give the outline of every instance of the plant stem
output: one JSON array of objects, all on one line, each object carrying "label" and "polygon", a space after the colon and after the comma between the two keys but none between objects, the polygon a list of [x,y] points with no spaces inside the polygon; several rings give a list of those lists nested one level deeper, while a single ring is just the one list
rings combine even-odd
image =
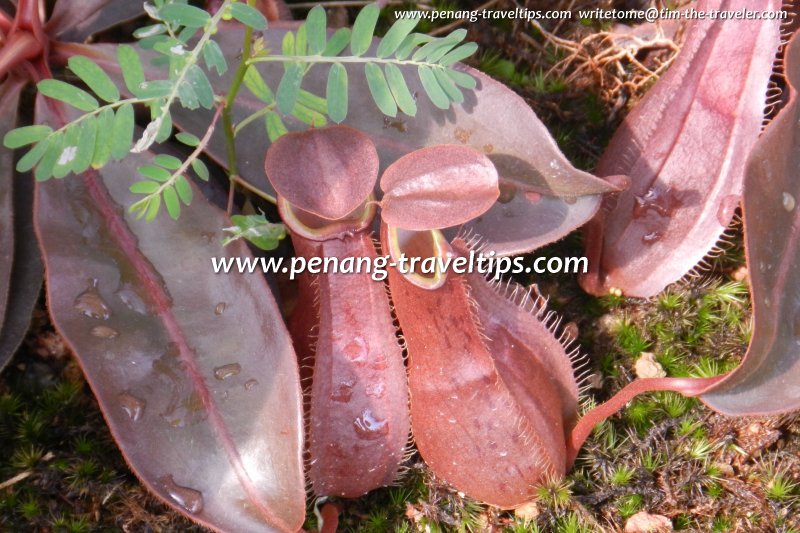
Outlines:
[{"label": "plant stem", "polygon": [[[232,209],[233,195],[238,170],[236,158],[235,139],[235,133],[232,116],[233,105],[237,96],[249,65],[249,58],[251,54],[253,29],[249,26],[245,26],[242,48],[242,59],[238,65],[225,100],[222,113],[223,129],[226,146],[226,153],[229,182],[229,190],[227,211],[229,215]],[[255,6],[255,0],[247,0],[247,4],[251,7]]]},{"label": "plant stem", "polygon": [[288,63],[292,62],[301,63],[308,63],[312,64],[317,63],[375,63],[386,64],[390,63],[401,66],[408,65],[419,67],[424,66],[441,69],[447,66],[425,61],[403,60],[392,58],[382,58],[363,56],[333,56],[311,55],[306,56],[288,55],[268,55],[270,56],[259,57],[248,60],[247,63],[251,64],[265,62],[277,62]]},{"label": "plant stem", "polygon": [[231,176],[232,181],[236,184],[258,196],[263,199],[273,204],[273,205],[277,205],[277,200],[275,197],[253,185],[239,176]]},{"label": "plant stem", "polygon": [[614,414],[621,409],[633,398],[642,393],[658,391],[670,391],[677,392],[687,397],[693,397],[703,394],[730,374],[724,374],[707,378],[683,378],[673,377],[636,379],[618,392],[607,401],[588,411],[577,423],[567,436],[567,452],[568,466],[572,465],[580,448],[591,433],[595,425]]}]

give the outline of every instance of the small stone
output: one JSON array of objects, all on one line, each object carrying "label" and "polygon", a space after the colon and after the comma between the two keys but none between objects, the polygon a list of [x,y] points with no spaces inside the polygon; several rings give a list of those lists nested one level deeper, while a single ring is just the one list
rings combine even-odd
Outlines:
[{"label": "small stone", "polygon": [[533,501],[524,504],[521,506],[516,508],[514,511],[516,517],[523,520],[523,522],[527,524],[529,522],[533,521],[541,514],[541,510],[537,501]]},{"label": "small stone", "polygon": [[735,281],[739,282],[743,282],[749,284],[749,272],[747,266],[742,266],[737,269],[731,273],[731,278]]},{"label": "small stone", "polygon": [[642,511],[633,515],[625,522],[624,533],[653,533],[670,532],[674,530],[670,519],[665,516],[661,515],[650,514],[644,511]]},{"label": "small stone", "polygon": [[666,376],[666,372],[660,364],[656,361],[653,353],[649,352],[642,352],[639,358],[634,365],[634,371],[638,378],[660,378]]},{"label": "small stone", "polygon": [[712,463],[712,467],[719,471],[721,476],[728,478],[733,477],[735,473],[733,468],[730,464],[718,462]]}]

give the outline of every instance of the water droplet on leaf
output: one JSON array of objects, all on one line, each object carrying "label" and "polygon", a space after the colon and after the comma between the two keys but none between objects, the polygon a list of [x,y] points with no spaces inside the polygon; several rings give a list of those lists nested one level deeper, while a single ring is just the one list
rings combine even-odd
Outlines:
[{"label": "water droplet on leaf", "polygon": [[146,402],[128,393],[123,392],[118,395],[118,399],[121,407],[132,421],[136,422],[140,419],[146,406]]},{"label": "water droplet on leaf", "polygon": [[97,319],[107,320],[111,314],[110,310],[100,295],[97,289],[97,279],[93,279],[90,287],[76,297],[74,303],[74,307],[80,312],[86,316]]},{"label": "water droplet on leaf", "polygon": [[214,368],[214,374],[215,378],[219,380],[223,380],[236,375],[240,373],[241,369],[241,365],[238,363],[232,363],[228,364]]},{"label": "water droplet on leaf", "polygon": [[355,383],[354,381],[343,381],[336,386],[330,397],[331,401],[343,403],[349,402],[352,396],[353,390]]},{"label": "water droplet on leaf", "polygon": [[350,361],[357,362],[365,360],[368,352],[368,347],[366,342],[362,337],[358,336],[343,347],[343,353]]},{"label": "water droplet on leaf", "polygon": [[387,420],[378,418],[368,409],[364,409],[361,414],[354,422],[355,429],[358,436],[364,439],[371,440],[377,439],[387,434],[389,430],[389,425]]},{"label": "water droplet on leaf", "polygon": [[202,511],[204,504],[202,493],[200,491],[187,487],[179,485],[174,480],[172,475],[167,475],[158,480],[167,492],[170,498],[177,504],[191,514],[196,514]]},{"label": "water droplet on leaf", "polygon": [[784,192],[782,196],[782,202],[783,208],[787,211],[792,211],[796,204],[795,198],[789,192]]},{"label": "water droplet on leaf", "polygon": [[107,326],[99,325],[101,326],[96,326],[91,329],[90,332],[92,336],[105,339],[111,339],[116,338],[120,333],[116,330]]}]

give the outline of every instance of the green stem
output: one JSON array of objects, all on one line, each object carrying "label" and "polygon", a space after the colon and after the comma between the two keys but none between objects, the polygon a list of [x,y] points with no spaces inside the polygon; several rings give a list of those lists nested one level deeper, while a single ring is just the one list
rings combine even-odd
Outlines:
[{"label": "green stem", "polygon": [[391,63],[399,66],[409,65],[418,67],[423,66],[434,68],[446,68],[445,65],[424,61],[404,60],[393,58],[382,58],[358,56],[333,56],[311,55],[306,56],[288,55],[269,55],[248,60],[247,65],[251,64],[265,62],[281,62],[286,63],[290,62],[303,63],[371,63],[387,64]]},{"label": "green stem", "polygon": [[[231,187],[233,187],[234,177],[238,175],[238,171],[236,159],[235,139],[235,134],[232,116],[233,105],[237,96],[249,65],[249,58],[251,54],[253,29],[249,26],[245,26],[245,30],[242,47],[242,60],[238,65],[225,100],[224,107],[222,113],[223,127],[226,145],[226,154],[228,166],[228,174],[231,181]],[[248,0],[247,4],[253,8],[255,5],[255,0]]]},{"label": "green stem", "polygon": [[264,116],[273,111],[275,104],[270,104],[256,111],[250,115],[240,121],[235,125],[233,129],[233,133],[234,137],[239,134],[242,129],[255,120]]},{"label": "green stem", "polygon": [[251,184],[239,176],[231,176],[232,183],[233,182],[263,199],[273,204],[273,205],[277,205],[277,199],[273,196],[259,188]]}]

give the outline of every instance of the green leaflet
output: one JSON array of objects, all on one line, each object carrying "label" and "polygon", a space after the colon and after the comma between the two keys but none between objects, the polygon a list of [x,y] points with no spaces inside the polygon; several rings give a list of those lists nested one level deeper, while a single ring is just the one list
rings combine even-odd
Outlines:
[{"label": "green leaflet", "polygon": [[133,47],[126,45],[120,45],[117,50],[117,60],[121,70],[125,84],[129,91],[134,95],[138,96],[141,89],[141,84],[145,82],[145,77],[141,61],[138,54]]},{"label": "green leaflet", "polygon": [[131,147],[133,137],[135,122],[133,106],[130,104],[123,104],[117,111],[110,133],[110,155],[112,159],[119,160],[125,157],[128,153]]},{"label": "green leaflet", "polygon": [[266,116],[265,123],[267,134],[271,142],[273,142],[283,135],[288,132],[279,114],[269,111]]},{"label": "green leaflet", "polygon": [[258,10],[246,4],[237,2],[230,5],[230,14],[238,21],[256,30],[263,30],[267,28],[267,20]]},{"label": "green leaflet", "polygon": [[17,128],[8,132],[3,139],[3,143],[6,148],[14,149],[31,144],[36,143],[47,137],[53,130],[49,126],[43,125],[31,125]]},{"label": "green leaflet", "polygon": [[279,110],[285,114],[289,114],[294,107],[298,97],[304,73],[303,66],[299,63],[290,63],[287,68],[285,73],[279,84],[276,97]]},{"label": "green leaflet", "polygon": [[307,17],[306,23],[308,54],[315,55],[322,53],[326,46],[326,33],[327,19],[325,9],[318,5],[313,8],[309,13]]},{"label": "green leaflet", "polygon": [[417,25],[420,19],[400,19],[389,29],[379,45],[376,54],[377,58],[383,58],[391,56],[398,48],[403,41]]},{"label": "green leaflet", "polygon": [[408,88],[402,73],[400,69],[395,64],[389,63],[385,65],[386,78],[392,95],[401,111],[407,115],[411,116],[415,116],[417,111],[416,103],[413,96]]},{"label": "green leaflet", "polygon": [[275,249],[278,245],[280,240],[284,239],[286,235],[286,230],[284,225],[279,223],[277,224],[268,222],[263,214],[261,215],[234,215],[230,217],[234,225],[223,230],[231,234],[223,243],[224,246],[238,239],[243,238],[251,242],[256,246],[264,250],[270,250]]},{"label": "green leaflet", "polygon": [[71,56],[68,61],[68,67],[74,73],[101,99],[107,102],[111,103],[119,101],[120,97],[120,93],[116,86],[103,69],[90,59],[83,56]]},{"label": "green leaflet", "polygon": [[251,65],[246,71],[244,77],[243,82],[245,86],[256,98],[267,104],[272,104],[275,100],[274,94],[256,68],[257,67]]},{"label": "green leaflet", "polygon": [[192,188],[185,177],[181,175],[176,179],[175,184],[175,189],[181,201],[187,206],[191,203],[193,196]]},{"label": "green leaflet", "polygon": [[173,220],[177,220],[180,214],[180,202],[177,194],[175,190],[172,186],[166,186],[162,192],[162,195],[164,203],[170,216]]},{"label": "green leaflet", "polygon": [[383,72],[378,65],[368,62],[365,66],[365,74],[369,89],[376,104],[383,114],[391,117],[395,117],[397,113],[397,106],[392,95]]},{"label": "green leaflet", "polygon": [[361,56],[368,50],[371,44],[380,9],[375,3],[366,6],[360,11],[355,20],[352,29],[350,46],[351,52],[354,56]]},{"label": "green leaflet", "polygon": [[89,117],[80,125],[77,143],[77,150],[71,168],[72,172],[79,174],[87,170],[91,165],[94,157],[96,146],[96,139],[98,132],[97,126],[98,122],[95,117]]},{"label": "green leaflet", "polygon": [[210,15],[205,11],[199,8],[185,4],[170,3],[159,9],[158,14],[161,19],[173,25],[182,26],[193,28],[203,28],[211,19]]},{"label": "green leaflet", "polygon": [[20,159],[15,169],[19,172],[26,172],[31,170],[36,165],[46,152],[48,150],[50,142],[52,142],[53,138],[46,138],[38,143]]},{"label": "green leaflet", "polygon": [[52,79],[44,79],[37,84],[38,91],[45,96],[65,103],[80,110],[88,112],[96,110],[99,106],[97,100],[85,91],[60,80]]},{"label": "green leaflet", "polygon": [[321,55],[329,57],[337,56],[346,48],[350,41],[351,33],[350,28],[341,28],[335,31],[328,41]]},{"label": "green leaflet", "polygon": [[208,181],[210,176],[209,171],[206,165],[202,161],[198,159],[194,159],[191,163],[192,168],[199,178],[204,181]]},{"label": "green leaflet", "polygon": [[327,82],[326,92],[326,96],[328,104],[328,116],[335,122],[340,123],[346,118],[348,110],[348,78],[346,68],[340,63],[334,63],[330,69]]},{"label": "green leaflet", "polygon": [[430,67],[424,66],[420,66],[418,72],[420,80],[426,93],[434,105],[441,109],[448,109],[450,105],[450,101],[447,95],[439,84],[434,73]]},{"label": "green leaflet", "polygon": [[204,61],[209,71],[212,69],[216,70],[217,74],[220,75],[224,74],[227,70],[228,66],[222,51],[219,46],[215,41],[210,39],[204,46],[202,52]]}]

